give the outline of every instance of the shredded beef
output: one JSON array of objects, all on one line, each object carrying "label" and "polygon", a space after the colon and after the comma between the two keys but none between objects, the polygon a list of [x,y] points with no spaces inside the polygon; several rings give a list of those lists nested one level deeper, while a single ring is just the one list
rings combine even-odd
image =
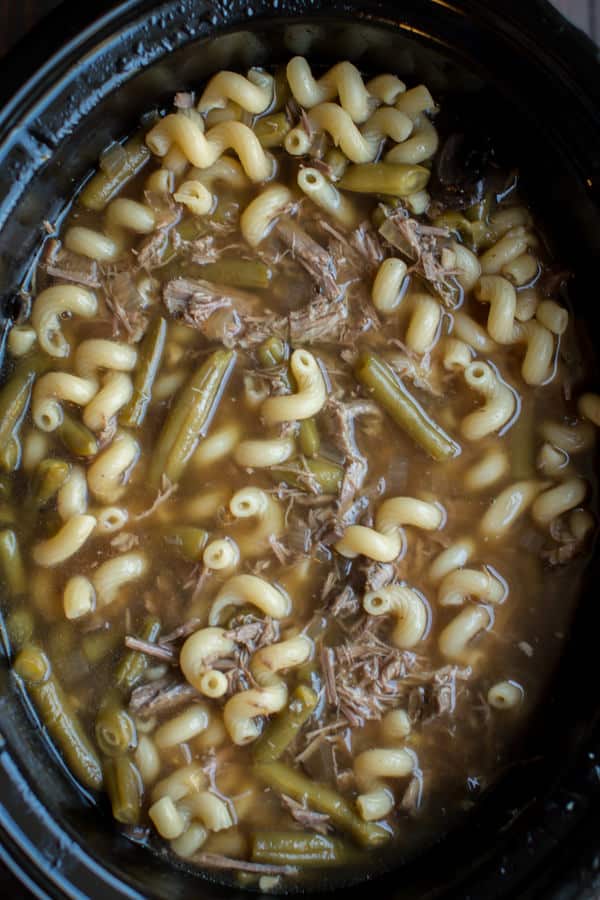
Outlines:
[{"label": "shredded beef", "polygon": [[186,324],[197,329],[209,339],[219,339],[228,347],[233,347],[236,338],[243,332],[243,325],[240,313],[251,306],[247,295],[224,286],[217,285],[207,281],[178,278],[167,283],[163,290],[163,300],[170,314],[181,320]]},{"label": "shredded beef", "polygon": [[322,294],[329,300],[334,300],[340,296],[341,290],[336,281],[336,273],[332,258],[323,247],[312,238],[298,225],[287,217],[281,217],[274,228],[277,236],[289,250],[293,258],[297,260],[309,274]]},{"label": "shredded beef", "polygon": [[361,489],[368,471],[368,462],[359,450],[355,439],[354,420],[361,415],[380,415],[379,411],[375,404],[368,401],[358,401],[346,404],[334,398],[330,398],[327,409],[331,416],[330,420],[337,443],[344,456],[344,475],[340,492],[338,515],[339,522],[343,526],[347,523],[346,519],[357,495]]},{"label": "shredded beef", "polygon": [[45,242],[40,266],[49,276],[93,288],[99,288],[101,284],[99,277],[97,261],[89,259],[63,247],[60,241],[52,239]]},{"label": "shredded beef", "polygon": [[134,688],[129,703],[129,710],[143,718],[147,718],[172,711],[179,707],[199,698],[198,692],[188,683],[175,679],[171,674],[155,681]]},{"label": "shredded beef", "polygon": [[411,217],[407,209],[400,207],[389,213],[379,230],[380,234],[411,263],[409,271],[423,278],[440,297],[446,306],[451,308],[457,305],[461,295],[460,287],[454,278],[455,271],[447,268],[443,263],[442,256],[444,250],[448,248],[450,241],[450,234],[447,229],[428,226]]},{"label": "shredded beef", "polygon": [[134,267],[125,263],[109,267],[104,272],[105,302],[113,317],[113,329],[118,336],[123,331],[129,342],[135,343],[139,341],[147,329],[149,322],[149,316],[136,284]]},{"label": "shredded beef", "polygon": [[327,814],[315,812],[307,807],[306,803],[300,803],[285,794],[281,794],[281,801],[294,820],[307,829],[322,834],[327,834],[330,829],[330,818]]}]

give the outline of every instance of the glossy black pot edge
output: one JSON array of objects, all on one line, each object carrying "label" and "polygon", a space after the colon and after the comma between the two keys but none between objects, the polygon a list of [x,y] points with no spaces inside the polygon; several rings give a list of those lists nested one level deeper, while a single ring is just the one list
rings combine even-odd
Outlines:
[{"label": "glossy black pot edge", "polygon": [[[78,884],[85,890],[86,881],[93,879],[110,896],[140,898],[139,894],[116,882],[108,872],[78,847],[73,848],[65,835],[35,798],[27,795],[27,785],[20,773],[16,762],[5,749],[0,754],[2,770],[11,787],[3,798],[4,810],[0,821],[13,868],[31,882],[28,872],[44,887],[35,889],[38,896],[66,896],[80,899],[87,895],[73,885]],[[581,839],[574,833],[568,845],[559,847],[546,871],[535,875],[519,896],[551,898],[554,894],[555,871],[561,872],[560,898],[566,900],[577,896],[597,898],[597,891],[587,887],[582,895],[579,888],[589,884],[593,870],[593,861],[598,849],[593,840],[593,831],[586,823],[598,808],[581,821]],[[36,100],[45,92],[47,83],[54,83],[87,48],[112,31],[114,24],[137,19],[152,4],[143,0],[135,0],[122,5],[74,38],[69,45],[44,67],[42,76],[34,76],[13,106],[6,108],[0,116],[0,136],[7,124],[7,116],[17,114],[17,119],[29,112],[27,101],[30,96]],[[592,93],[599,94],[600,85],[590,43],[572,28],[565,27],[550,7],[537,1],[528,6],[535,9],[535,17],[521,14],[518,4],[505,3],[508,15],[507,26],[513,29],[540,21],[539,16],[547,16],[552,26],[552,45],[566,54],[574,51],[577,55],[576,72],[570,79],[576,78],[582,89],[590,87]],[[64,37],[64,13],[77,5],[69,3],[45,24],[36,37],[31,38],[42,55],[41,47],[49,48],[49,35],[57,38],[61,29]],[[357,3],[352,8],[375,17],[384,4]],[[76,20],[88,20],[95,13],[93,5],[69,20],[69,30]],[[350,9],[350,4],[330,4],[324,11],[329,14]],[[301,4],[282,4],[293,16],[301,12]],[[54,857],[48,851],[48,836],[56,846],[55,864],[48,864]],[[64,877],[60,862],[68,852],[68,876]],[[24,48],[20,59],[30,61]],[[588,839],[592,834],[592,846],[583,846]],[[105,4],[96,4],[96,9],[105,11]],[[56,23],[54,30],[48,27],[51,21]],[[574,47],[570,52],[566,36]],[[319,11],[309,8],[312,15]],[[489,7],[499,8],[498,2]]]}]

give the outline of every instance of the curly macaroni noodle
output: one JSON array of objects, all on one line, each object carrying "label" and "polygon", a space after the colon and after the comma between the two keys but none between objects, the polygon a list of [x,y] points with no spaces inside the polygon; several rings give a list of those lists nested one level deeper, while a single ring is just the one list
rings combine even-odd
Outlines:
[{"label": "curly macaroni noodle", "polygon": [[229,579],[221,588],[211,606],[209,617],[209,625],[214,626],[218,625],[223,610],[231,606],[240,606],[249,605],[254,606],[264,614],[276,619],[286,618],[291,612],[291,601],[287,595],[263,579],[253,575],[236,575]]},{"label": "curly macaroni noodle", "polygon": [[90,291],[79,286],[71,285],[61,285],[48,288],[37,296],[33,305],[31,320],[36,333],[39,344],[44,351],[54,357],[67,357],[70,352],[70,347],[60,329],[60,320],[67,315],[74,315],[89,319],[97,314],[98,306],[96,296]]},{"label": "curly macaroni noodle", "polygon": [[407,525],[427,530],[437,530],[443,525],[444,513],[441,508],[431,503],[408,497],[390,498],[382,503],[376,515],[374,528],[357,525],[348,526],[340,540],[336,543],[335,548],[341,555],[351,559],[359,555],[364,555],[378,562],[391,562],[399,556],[404,546],[403,526]]},{"label": "curly macaroni noodle", "polygon": [[393,615],[396,619],[396,624],[392,633],[392,642],[401,649],[410,649],[422,640],[427,629],[429,620],[428,607],[420,594],[413,589],[400,585],[394,584],[376,591],[372,591],[364,595],[363,607],[368,614],[376,617],[389,614]]},{"label": "curly macaroni noodle", "polygon": [[261,412],[262,417],[267,425],[274,425],[286,422],[308,419],[317,414],[324,406],[327,400],[327,389],[323,375],[316,359],[308,350],[295,350],[292,354],[290,361],[290,367],[291,373],[297,384],[297,391],[293,394],[267,398],[262,405]]}]

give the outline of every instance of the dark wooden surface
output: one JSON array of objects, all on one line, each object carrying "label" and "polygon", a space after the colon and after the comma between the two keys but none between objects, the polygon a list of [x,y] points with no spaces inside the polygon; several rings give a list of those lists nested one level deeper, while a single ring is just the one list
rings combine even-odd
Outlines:
[{"label": "dark wooden surface", "polygon": [[[60,0],[0,0],[0,57],[24,34],[44,16],[60,4]],[[556,6],[577,25],[596,39],[600,44],[600,0],[554,0]],[[18,884],[7,871],[0,867],[0,897],[4,900],[26,900],[32,896]]]}]

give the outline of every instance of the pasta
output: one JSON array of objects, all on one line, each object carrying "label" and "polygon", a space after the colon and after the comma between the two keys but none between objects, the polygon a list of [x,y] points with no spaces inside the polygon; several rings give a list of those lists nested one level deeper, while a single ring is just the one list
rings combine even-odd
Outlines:
[{"label": "pasta", "polygon": [[[430,64],[432,84],[414,83],[415,60],[369,28],[339,32],[354,61],[394,57],[400,76],[344,61],[318,69],[312,57],[297,56],[283,66],[248,68],[266,57],[261,38],[247,33],[224,35],[205,45],[207,81],[178,94],[170,109],[157,96],[154,111],[122,144],[117,134],[53,235],[47,237],[22,285],[13,284],[0,395],[0,625],[15,683],[82,789],[106,792],[116,826],[163,840],[156,849],[196,867],[216,868],[230,889],[290,893],[330,886],[377,871],[407,849],[418,852],[474,802],[474,775],[487,788],[499,778],[549,681],[598,527],[593,454],[600,420],[600,397],[580,347],[553,243],[528,207],[520,175],[475,140],[472,96],[458,131],[429,88],[454,92],[454,74]],[[298,54],[326,47],[330,34],[321,25],[284,24],[281,42]]]}]

